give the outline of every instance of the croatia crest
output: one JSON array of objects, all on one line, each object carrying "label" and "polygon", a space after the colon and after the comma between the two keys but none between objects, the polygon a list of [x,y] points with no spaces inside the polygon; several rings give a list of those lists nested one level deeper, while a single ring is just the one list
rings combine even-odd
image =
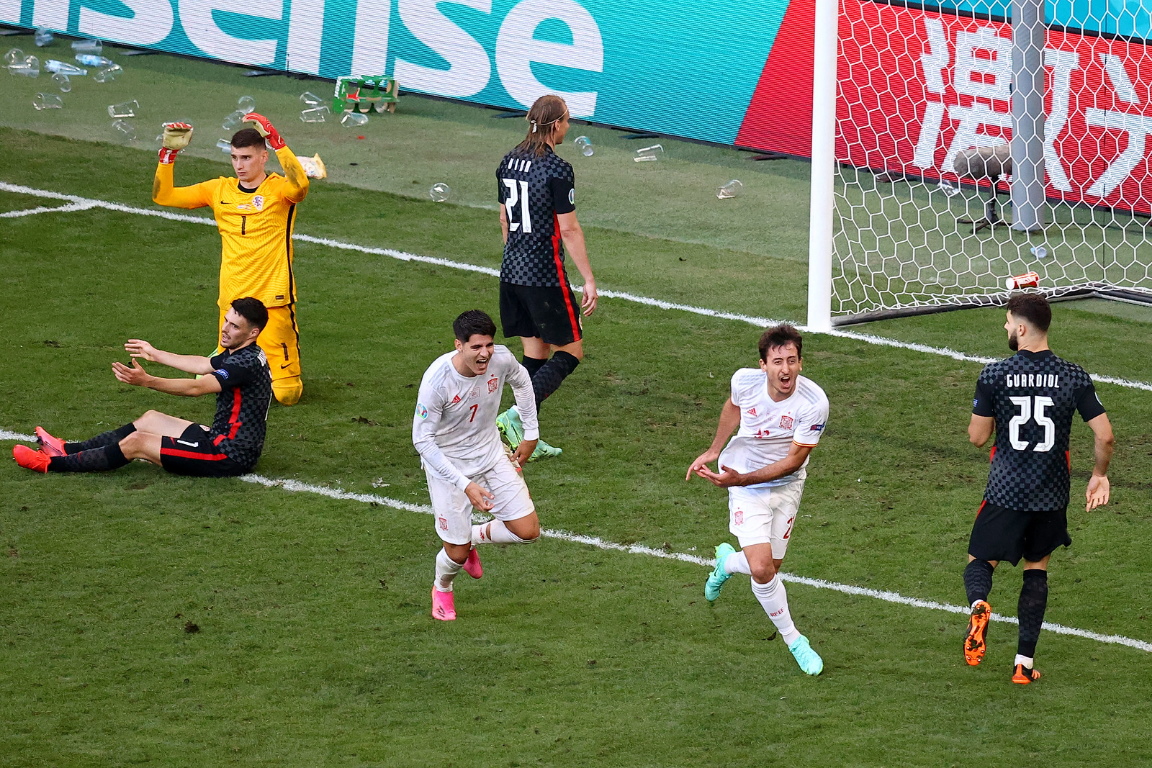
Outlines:
[{"label": "croatia crest", "polygon": [[780,426],[782,429],[789,430],[793,428],[793,424],[794,422],[792,417],[787,415],[782,415],[780,421]]}]

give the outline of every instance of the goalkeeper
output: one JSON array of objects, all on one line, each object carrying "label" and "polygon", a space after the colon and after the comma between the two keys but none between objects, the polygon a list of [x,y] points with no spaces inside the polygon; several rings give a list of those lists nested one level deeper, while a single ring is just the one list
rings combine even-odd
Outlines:
[{"label": "goalkeeper", "polygon": [[[307,196],[309,183],[303,167],[268,118],[253,112],[243,118],[255,127],[240,130],[231,138],[231,160],[236,178],[223,177],[184,187],[174,187],[174,163],[178,152],[188,146],[194,129],[187,123],[166,123],[153,188],[153,201],[164,206],[190,209],[211,206],[222,240],[218,301],[221,327],[225,313],[235,299],[248,296],[258,299],[269,309],[269,323],[257,340],[267,357],[271,371],[273,395],[283,406],[298,403],[303,390],[296,311],[296,289],[293,268],[294,253],[292,239],[296,207]],[[268,153],[266,143],[275,151],[285,175],[267,172]]]}]

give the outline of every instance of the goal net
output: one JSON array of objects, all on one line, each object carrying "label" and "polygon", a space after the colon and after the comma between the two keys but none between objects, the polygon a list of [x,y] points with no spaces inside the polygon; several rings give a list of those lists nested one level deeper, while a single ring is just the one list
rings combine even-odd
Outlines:
[{"label": "goal net", "polygon": [[[822,260],[829,286],[821,286],[820,265],[814,266],[812,292],[828,291],[827,303],[810,311],[810,325],[836,325],[886,317],[1004,303],[1011,277],[1036,272],[1038,289],[1055,298],[1089,295],[1152,303],[1152,243],[1148,242],[1152,195],[1149,139],[1152,128],[1152,30],[1141,0],[1081,0],[1046,4],[1050,15],[1032,37],[1033,103],[1039,119],[1028,142],[1022,134],[1027,122],[1012,119],[1029,79],[1019,47],[1014,54],[1011,8],[982,6],[1005,16],[979,15],[970,8],[915,7],[907,3],[839,0],[836,46],[822,45],[817,23],[817,73],[823,47],[836,61],[824,71],[829,110],[820,109],[821,76],[817,74],[813,158],[813,261]],[[1021,127],[1015,168],[982,162],[1008,152],[1014,124]],[[820,114],[830,127],[826,149],[833,157],[820,163]],[[1028,199],[1019,147],[1033,164]],[[824,248],[818,230],[829,217],[831,234]],[[830,184],[817,184],[816,173],[830,174]]]}]

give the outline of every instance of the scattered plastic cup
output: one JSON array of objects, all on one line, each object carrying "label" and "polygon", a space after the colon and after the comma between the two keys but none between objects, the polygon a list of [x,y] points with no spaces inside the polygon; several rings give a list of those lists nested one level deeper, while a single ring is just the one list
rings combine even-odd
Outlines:
[{"label": "scattered plastic cup", "polygon": [[136,139],[136,129],[134,125],[123,119],[117,119],[112,124],[112,128],[122,140],[128,141],[132,141]]},{"label": "scattered plastic cup", "polygon": [[19,75],[34,78],[38,77],[40,73],[40,63],[38,57],[29,55],[24,57],[23,60],[9,65],[9,72],[15,75]]},{"label": "scattered plastic cup", "polygon": [[128,118],[135,117],[137,111],[140,107],[135,99],[130,101],[108,106],[108,113],[111,118]]},{"label": "scattered plastic cup", "polygon": [[33,100],[33,105],[35,109],[39,111],[47,109],[58,109],[63,107],[63,99],[61,95],[52,93],[36,93]]},{"label": "scattered plastic cup", "polygon": [[4,55],[4,62],[5,66],[11,66],[22,62],[26,59],[24,52],[18,48],[11,48]]},{"label": "scattered plastic cup", "polygon": [[118,65],[113,63],[110,66],[100,69],[93,73],[92,77],[95,82],[100,83],[112,82],[117,76],[123,72],[122,68]]},{"label": "scattered plastic cup", "polygon": [[445,202],[451,197],[451,189],[446,183],[436,183],[431,186],[429,193],[431,199],[435,202]]},{"label": "scattered plastic cup", "polygon": [[94,39],[74,40],[71,45],[74,54],[87,54],[100,55],[102,52],[102,41]]},{"label": "scattered plastic cup", "polygon": [[72,87],[70,79],[67,74],[57,73],[52,75],[51,79],[57,86],[62,93],[67,93],[71,91]]},{"label": "scattered plastic cup", "polygon": [[1030,249],[1030,253],[1037,259],[1046,259],[1049,255],[1047,248],[1042,245],[1035,246]]},{"label": "scattered plastic cup", "polygon": [[237,111],[239,111],[243,114],[248,114],[254,111],[256,107],[256,101],[254,97],[246,95],[240,97],[237,102]]},{"label": "scattered plastic cup", "polygon": [[1038,287],[1039,283],[1039,274],[1033,271],[1023,274],[1010,277],[1005,280],[1006,290],[1016,290],[1031,287]]},{"label": "scattered plastic cup", "polygon": [[368,115],[355,112],[344,112],[340,121],[341,125],[347,128],[356,128],[361,127],[367,124],[369,120]]},{"label": "scattered plastic cup", "polygon": [[301,121],[307,123],[322,123],[326,121],[326,116],[331,113],[327,106],[317,106],[301,111],[300,116]]},{"label": "scattered plastic cup", "polygon": [[716,195],[718,199],[731,199],[741,194],[743,187],[742,182],[736,179],[732,179],[723,185],[719,187]]},{"label": "scattered plastic cup", "polygon": [[635,154],[634,162],[652,162],[660,160],[664,154],[664,150],[661,144],[657,144],[651,146],[638,149]]},{"label": "scattered plastic cup", "polygon": [[594,148],[591,139],[586,136],[580,136],[575,138],[573,143],[577,145],[581,150],[582,153],[585,157],[594,155]]},{"label": "scattered plastic cup", "polygon": [[36,29],[34,35],[35,44],[39,47],[45,47],[51,44],[54,40],[54,36],[52,32],[45,28],[41,27]]},{"label": "scattered plastic cup", "polygon": [[230,154],[232,149],[231,143],[229,139],[219,139],[216,143],[216,147],[225,153]]},{"label": "scattered plastic cup", "polygon": [[102,56],[93,54],[78,54],[73,57],[80,64],[88,67],[101,68],[112,66],[114,62]]},{"label": "scattered plastic cup", "polygon": [[310,92],[305,92],[299,96],[299,100],[306,105],[310,107],[314,107],[323,103],[323,99]]},{"label": "scattered plastic cup", "polygon": [[63,74],[71,76],[84,76],[88,74],[86,70],[70,63],[56,60],[49,60],[44,63],[43,69],[49,72]]},{"label": "scattered plastic cup", "polygon": [[242,125],[244,116],[246,112],[238,109],[232,112],[223,119],[222,128],[225,130],[233,131],[238,129]]}]

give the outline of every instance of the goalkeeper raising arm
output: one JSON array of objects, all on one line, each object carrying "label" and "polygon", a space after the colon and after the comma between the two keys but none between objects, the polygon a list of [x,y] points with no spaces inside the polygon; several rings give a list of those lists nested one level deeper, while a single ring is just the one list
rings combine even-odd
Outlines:
[{"label": "goalkeeper raising arm", "polygon": [[[231,161],[236,176],[219,178],[184,187],[174,186],[174,163],[179,152],[188,146],[194,129],[186,123],[166,123],[153,188],[153,201],[161,205],[182,208],[211,207],[222,238],[218,302],[220,322],[234,299],[249,296],[259,299],[269,310],[269,322],[257,341],[265,352],[271,369],[274,395],[284,405],[296,404],[302,393],[299,335],[295,309],[296,294],[293,266],[294,252],[292,242],[296,205],[307,197],[309,183],[304,169],[269,119],[253,112],[244,117],[253,127],[240,130],[231,139]],[[266,171],[269,146],[275,151],[285,175]]]}]

